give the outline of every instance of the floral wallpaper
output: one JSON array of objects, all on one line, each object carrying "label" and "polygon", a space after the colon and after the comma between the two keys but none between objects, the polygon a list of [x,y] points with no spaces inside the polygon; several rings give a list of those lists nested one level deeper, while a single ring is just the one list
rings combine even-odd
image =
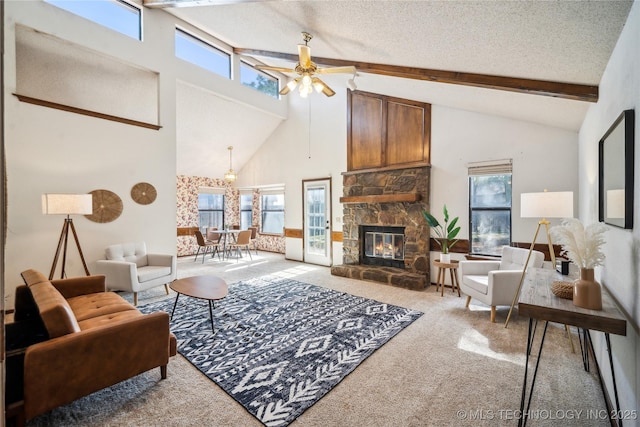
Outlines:
[{"label": "floral wallpaper", "polygon": [[[239,191],[231,187],[223,179],[204,177],[198,177],[179,175],[177,179],[177,228],[198,227],[198,189],[204,187],[225,188],[225,221],[231,224],[240,224],[239,199]],[[259,249],[279,253],[285,253],[285,240],[284,236],[264,235],[257,234],[257,244]],[[194,255],[198,248],[195,236],[177,236],[177,256]],[[260,228],[260,192],[256,188],[253,192],[252,209],[253,207],[252,223]]]}]

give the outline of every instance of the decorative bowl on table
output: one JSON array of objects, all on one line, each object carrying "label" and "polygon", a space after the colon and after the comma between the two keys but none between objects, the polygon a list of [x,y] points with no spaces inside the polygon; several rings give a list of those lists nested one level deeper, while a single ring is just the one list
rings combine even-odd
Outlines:
[{"label": "decorative bowl on table", "polygon": [[558,297],[566,299],[573,299],[574,286],[574,282],[554,281],[551,286],[552,293]]}]

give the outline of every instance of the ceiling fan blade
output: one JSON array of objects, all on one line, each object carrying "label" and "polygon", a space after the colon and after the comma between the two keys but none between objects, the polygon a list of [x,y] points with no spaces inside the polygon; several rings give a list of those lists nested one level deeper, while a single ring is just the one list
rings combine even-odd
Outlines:
[{"label": "ceiling fan blade", "polygon": [[262,70],[268,70],[281,72],[286,73],[295,73],[295,70],[290,68],[278,67],[262,65],[258,65],[254,67]]},{"label": "ceiling fan blade", "polygon": [[289,86],[285,85],[280,91],[279,94],[281,95],[285,95],[289,93],[291,89],[290,90]]},{"label": "ceiling fan blade", "polygon": [[317,77],[313,77],[312,80],[312,85],[316,88],[321,87],[321,91],[328,97],[335,95],[335,91],[334,91],[321,80]]},{"label": "ceiling fan blade", "polygon": [[353,66],[347,66],[343,67],[336,67],[322,68],[318,68],[316,72],[320,74],[339,73],[356,73],[356,68]]},{"label": "ceiling fan blade", "polygon": [[306,45],[304,45],[298,44],[299,62],[301,67],[305,68],[309,68],[311,64],[311,60],[310,47]]}]

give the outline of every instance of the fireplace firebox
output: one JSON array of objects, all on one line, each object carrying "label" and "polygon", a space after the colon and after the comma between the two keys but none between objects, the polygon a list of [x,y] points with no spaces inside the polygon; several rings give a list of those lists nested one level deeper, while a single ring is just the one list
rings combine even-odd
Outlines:
[{"label": "fireplace firebox", "polygon": [[362,244],[360,264],[395,267],[405,269],[404,256],[404,233],[405,227],[385,226],[363,226],[360,226],[360,233]]}]

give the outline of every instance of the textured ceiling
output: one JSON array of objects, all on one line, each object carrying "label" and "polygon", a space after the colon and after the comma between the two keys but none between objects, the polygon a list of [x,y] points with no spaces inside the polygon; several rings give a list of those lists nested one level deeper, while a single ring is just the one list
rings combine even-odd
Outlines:
[{"label": "textured ceiling", "polygon": [[296,44],[302,42],[300,32],[304,30],[315,36],[310,43],[314,56],[446,70],[589,84],[598,83],[630,9],[631,1],[331,1],[267,1],[214,6],[169,9],[173,13],[233,46],[291,53],[296,53]]},{"label": "textured ceiling", "polygon": [[[265,1],[163,9],[234,47],[297,54],[296,44],[302,43],[301,31],[310,32],[315,37],[310,42],[312,56],[403,66],[592,85],[598,84],[627,17],[632,1],[329,1]],[[358,89],[427,102],[438,105],[507,117],[577,131],[590,104],[586,102],[448,84],[358,73]],[[181,117],[208,117],[228,107],[230,101],[209,96],[210,103],[184,103],[178,106],[178,159],[188,159],[187,154],[202,152],[205,146],[198,148],[197,143],[208,143],[197,123],[181,124]],[[244,114],[253,114],[247,106],[226,115],[215,130],[208,123],[206,132],[253,132],[253,138],[242,138],[253,141],[246,148],[237,143],[234,151],[234,168],[239,169],[273,130],[273,123],[266,123],[253,129],[245,129]],[[269,65],[290,66],[294,64],[262,56],[261,61]],[[337,90],[344,90],[346,79],[332,79],[328,82]],[[216,151],[224,151],[226,147],[222,141]],[[179,162],[178,171],[188,172]],[[199,112],[188,111],[197,104]],[[190,147],[180,148],[185,141]]]}]

